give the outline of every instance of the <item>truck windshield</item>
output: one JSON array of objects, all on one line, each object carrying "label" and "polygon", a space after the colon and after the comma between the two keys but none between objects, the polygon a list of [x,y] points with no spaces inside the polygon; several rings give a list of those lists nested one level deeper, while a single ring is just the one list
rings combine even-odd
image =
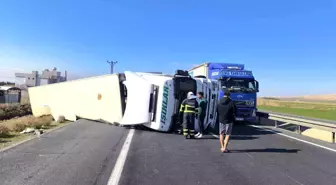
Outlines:
[{"label": "truck windshield", "polygon": [[221,85],[223,89],[228,89],[233,92],[256,92],[256,84],[255,80],[251,79],[232,78],[227,78],[225,79],[221,79]]}]

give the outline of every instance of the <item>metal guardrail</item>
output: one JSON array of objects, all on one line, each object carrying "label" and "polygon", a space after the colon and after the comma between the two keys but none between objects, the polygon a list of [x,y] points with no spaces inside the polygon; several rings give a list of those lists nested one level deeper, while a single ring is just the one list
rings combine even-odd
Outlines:
[{"label": "metal guardrail", "polygon": [[297,129],[296,129],[298,134],[301,134],[302,128],[301,130],[302,125],[303,127],[314,128],[320,130],[327,131],[332,133],[332,143],[335,143],[336,123],[336,122],[334,123],[330,121],[326,122],[327,121],[313,120],[307,118],[303,118],[294,116],[280,114],[264,112],[257,112],[257,115],[259,119],[259,124],[261,120],[261,118],[266,118],[270,120],[274,120],[275,122],[274,127],[276,128],[279,126],[278,121],[282,122],[297,125]]}]

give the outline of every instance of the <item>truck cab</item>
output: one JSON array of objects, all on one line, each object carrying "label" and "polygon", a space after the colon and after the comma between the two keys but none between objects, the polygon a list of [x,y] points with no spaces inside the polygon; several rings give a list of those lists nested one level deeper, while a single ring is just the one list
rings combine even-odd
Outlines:
[{"label": "truck cab", "polygon": [[127,104],[123,118],[120,124],[123,125],[141,125],[157,131],[169,132],[177,130],[180,125],[179,111],[182,101],[187,97],[187,93],[190,92],[197,93],[197,83],[195,79],[190,77],[187,71],[177,70],[174,75],[148,73],[134,72],[125,72],[126,76],[126,81],[124,82],[127,87]]},{"label": "truck cab", "polygon": [[[211,128],[215,127],[216,117],[216,107],[219,85],[218,81],[198,77],[192,78],[187,71],[177,69],[174,75],[157,74],[150,73],[130,72],[125,72],[126,79],[123,83],[127,86],[127,102],[121,123],[121,125],[142,125],[151,129],[164,132],[171,132],[178,131],[182,125],[182,115],[179,110],[184,99],[186,99],[189,91],[195,93],[203,91],[208,102],[204,124],[204,128]],[[195,117],[195,129],[197,132],[199,119]]]},{"label": "truck cab", "polygon": [[226,64],[228,65],[223,65],[221,69],[215,69],[211,72],[212,78],[218,79],[220,83],[221,89],[219,96],[219,98],[223,97],[225,91],[229,91],[231,95],[231,98],[235,103],[237,109],[236,112],[236,118],[235,118],[237,122],[256,122],[256,117],[257,107],[256,109],[257,92],[259,92],[259,84],[257,80],[253,77],[252,71],[244,70],[244,65],[240,64]]},{"label": "truck cab", "polygon": [[255,122],[256,120],[257,105],[256,102],[257,98],[257,94],[259,91],[259,85],[258,81],[254,77],[252,71],[246,70],[243,68],[246,67],[242,64],[220,63],[204,63],[189,70],[189,74],[192,76],[203,75],[212,80],[218,80],[220,87],[218,99],[223,97],[225,91],[230,91],[231,95],[231,99],[235,102],[237,108],[236,117],[236,122]]}]

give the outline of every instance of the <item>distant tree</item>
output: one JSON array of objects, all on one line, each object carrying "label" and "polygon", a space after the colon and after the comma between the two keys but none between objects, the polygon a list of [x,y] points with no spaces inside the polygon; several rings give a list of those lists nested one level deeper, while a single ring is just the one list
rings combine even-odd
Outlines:
[{"label": "distant tree", "polygon": [[275,100],[281,100],[279,98],[271,97],[262,97],[262,99]]},{"label": "distant tree", "polygon": [[0,86],[11,85],[15,85],[15,83],[11,82],[0,82]]}]

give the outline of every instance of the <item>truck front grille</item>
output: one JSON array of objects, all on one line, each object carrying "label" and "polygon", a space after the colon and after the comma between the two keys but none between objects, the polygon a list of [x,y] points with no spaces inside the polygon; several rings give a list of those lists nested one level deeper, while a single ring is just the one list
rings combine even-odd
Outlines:
[{"label": "truck front grille", "polygon": [[239,101],[234,101],[234,103],[238,106],[246,106],[246,104],[247,106],[246,101],[238,100]]},{"label": "truck front grille", "polygon": [[245,117],[243,118],[251,116],[253,110],[249,109],[237,109],[236,112],[236,116],[239,117]]}]

